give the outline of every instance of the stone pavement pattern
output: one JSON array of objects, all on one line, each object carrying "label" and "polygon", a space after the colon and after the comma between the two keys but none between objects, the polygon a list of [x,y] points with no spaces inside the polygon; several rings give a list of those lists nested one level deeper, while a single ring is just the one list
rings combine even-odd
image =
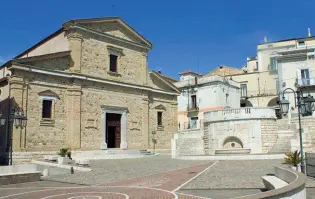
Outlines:
[{"label": "stone pavement pattern", "polygon": [[200,164],[210,162],[208,161],[195,161],[179,160],[173,159],[169,156],[160,155],[162,156],[154,156],[142,158],[130,159],[103,160],[91,161],[92,172],[75,172],[75,175],[68,174],[66,175],[63,173],[59,175],[52,176],[47,178],[47,180],[62,182],[72,183],[84,185],[98,185],[103,184],[114,181],[122,180],[128,178],[140,177],[141,176],[148,175],[180,168],[184,168]]},{"label": "stone pavement pattern", "polygon": [[211,169],[205,172],[196,179],[190,182],[190,183],[183,187],[183,189],[210,189],[247,188],[261,189],[264,188],[261,178],[261,176],[272,173],[274,173],[274,166],[286,166],[282,164],[283,160],[243,160],[239,161],[220,161],[215,164]]},{"label": "stone pavement pattern", "polygon": [[[197,175],[201,172],[210,167],[213,163],[207,163],[201,165],[178,169],[171,171],[146,176],[123,180],[106,184],[103,186],[89,186],[69,187],[65,188],[61,187],[45,187],[41,188],[35,187],[34,191],[31,187],[8,188],[10,186],[0,187],[0,198],[11,199],[34,199],[38,198],[65,199],[91,198],[96,199],[108,198],[119,199],[127,198],[134,199],[146,199],[155,198],[172,199],[177,197],[181,199],[198,199],[198,197],[184,195],[182,194],[176,194],[175,191],[178,187]],[[34,183],[28,183],[30,184],[37,185]]]}]

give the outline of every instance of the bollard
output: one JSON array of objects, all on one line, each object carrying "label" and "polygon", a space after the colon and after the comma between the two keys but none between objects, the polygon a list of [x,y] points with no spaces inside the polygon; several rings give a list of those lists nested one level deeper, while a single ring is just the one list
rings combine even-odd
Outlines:
[{"label": "bollard", "polygon": [[44,169],[42,173],[43,177],[45,177],[49,176],[49,170],[48,169]]},{"label": "bollard", "polygon": [[72,166],[71,169],[71,174],[74,174],[74,170]]}]

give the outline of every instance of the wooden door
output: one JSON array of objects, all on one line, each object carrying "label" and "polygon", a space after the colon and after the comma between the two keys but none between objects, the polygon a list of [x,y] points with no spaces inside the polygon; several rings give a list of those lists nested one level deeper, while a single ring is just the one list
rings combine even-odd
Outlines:
[{"label": "wooden door", "polygon": [[115,148],[120,148],[121,137],[120,132],[120,125],[118,126],[116,126],[115,131]]}]

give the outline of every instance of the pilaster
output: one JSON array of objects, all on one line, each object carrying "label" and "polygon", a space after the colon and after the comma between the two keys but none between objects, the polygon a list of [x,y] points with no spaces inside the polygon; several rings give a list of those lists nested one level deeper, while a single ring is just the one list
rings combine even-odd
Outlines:
[{"label": "pilaster", "polygon": [[150,144],[149,137],[149,99],[147,95],[145,96],[143,96],[142,101],[142,130],[143,144],[142,148],[146,149],[149,148],[149,142]]},{"label": "pilaster", "polygon": [[73,72],[80,73],[81,71],[81,60],[82,48],[83,36],[79,33],[74,31],[74,30],[70,30],[72,31],[67,35],[69,42],[69,47],[71,51],[70,55],[71,57],[70,66],[70,70]]},{"label": "pilaster", "polygon": [[[24,110],[23,98],[24,90],[24,84],[23,77],[12,76],[9,81],[10,82],[11,96],[11,101],[10,99],[11,107],[11,112],[12,114],[12,109],[16,107],[22,108]],[[11,125],[10,127],[12,131],[12,147],[13,151],[21,151],[22,149],[22,140],[24,136],[22,136],[22,131],[24,131],[20,128],[15,128],[14,125],[13,118],[11,118]]]},{"label": "pilaster", "polygon": [[142,83],[143,85],[147,85],[148,84],[147,81],[148,76],[147,78],[148,64],[148,56],[147,52],[143,52],[142,55]]},{"label": "pilaster", "polygon": [[68,146],[72,149],[80,149],[81,147],[81,95],[82,97],[81,83],[79,80],[75,80],[72,86],[67,87],[67,127],[68,137],[67,135]]}]

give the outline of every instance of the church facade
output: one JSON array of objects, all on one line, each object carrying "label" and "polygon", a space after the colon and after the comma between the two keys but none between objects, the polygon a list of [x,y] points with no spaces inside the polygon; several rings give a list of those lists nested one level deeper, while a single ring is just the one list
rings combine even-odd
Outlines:
[{"label": "church facade", "polygon": [[[13,151],[56,151],[61,148],[68,147],[74,150],[97,150],[113,148],[126,149],[152,149],[155,142],[157,149],[170,149],[172,136],[177,132],[177,97],[180,91],[166,78],[157,72],[148,70],[148,53],[152,48],[152,44],[121,19],[115,17],[111,18],[82,19],[69,21],[63,24],[62,28],[19,55],[9,62],[3,65],[1,70],[7,71],[8,75],[2,78],[7,80],[7,84],[1,84],[3,91],[9,87],[12,104],[22,108],[28,119],[26,128],[13,128]],[[2,96],[0,100],[6,100],[10,96]]]}]

